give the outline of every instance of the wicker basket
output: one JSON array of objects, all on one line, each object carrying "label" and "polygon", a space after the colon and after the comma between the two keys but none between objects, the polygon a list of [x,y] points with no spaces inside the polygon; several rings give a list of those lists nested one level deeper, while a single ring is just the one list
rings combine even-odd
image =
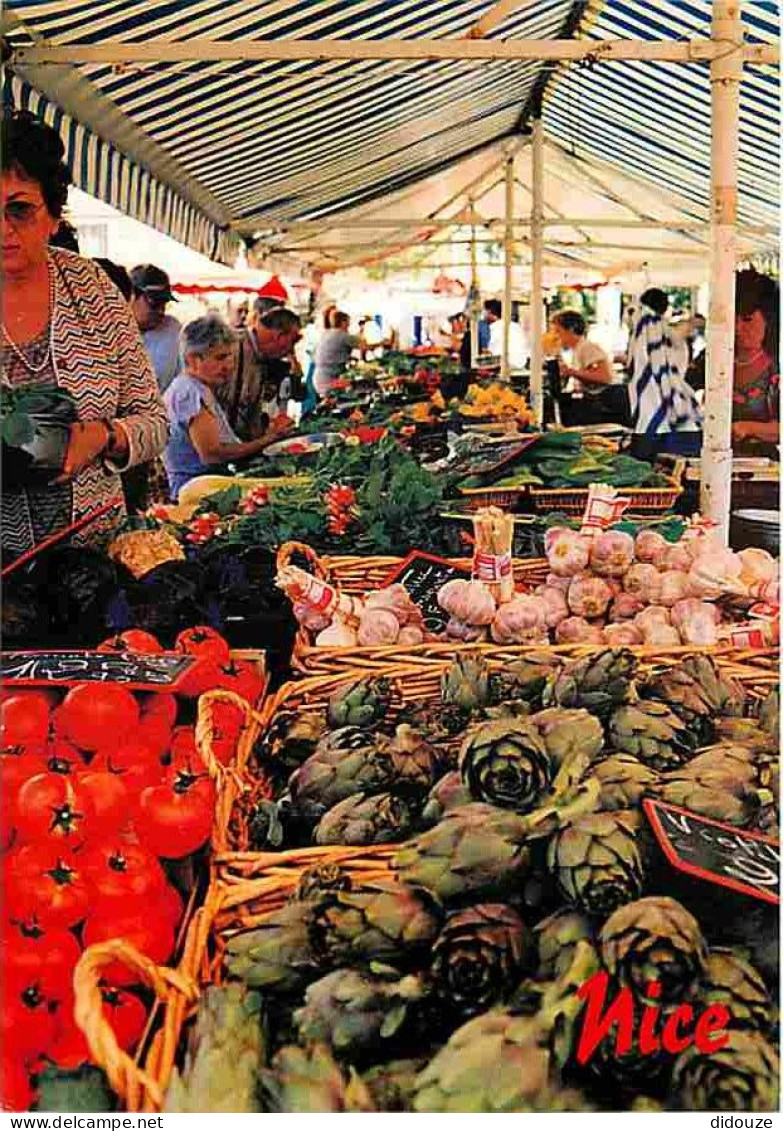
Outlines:
[{"label": "wicker basket", "polygon": [[[279,711],[299,712],[325,709],[331,694],[348,680],[369,674],[366,668],[355,667],[338,674],[311,677],[286,684],[267,700],[261,713],[254,716],[253,726],[242,753],[236,760],[236,773],[226,784],[221,796],[221,818],[216,823],[213,839],[216,873],[223,879],[226,867],[234,867],[245,857],[249,841],[247,817],[257,799],[271,797],[272,791],[263,767],[250,762],[255,741],[263,734]],[[530,650],[524,646],[486,645],[451,647],[439,656],[418,657],[416,662],[390,664],[372,669],[372,675],[385,677],[391,685],[392,699],[386,719],[391,725],[407,706],[440,702],[440,678],[456,655],[464,655],[468,650],[484,658],[492,670],[500,671]],[[671,667],[679,658],[701,652],[711,655],[755,697],[762,698],[778,683],[778,650],[738,650],[727,646],[721,650],[683,645],[664,649],[642,646],[629,648],[639,658],[644,668]],[[569,661],[588,656],[602,649],[590,644],[549,646],[546,650]],[[268,854],[270,860],[280,860],[288,854]],[[453,741],[457,747],[462,739],[458,736]]]},{"label": "wicker basket", "polygon": [[[358,647],[316,647],[313,641],[313,634],[301,626],[295,639],[291,662],[294,673],[307,676],[339,674],[358,668],[366,672],[373,672],[392,663],[427,663],[431,660],[453,655],[457,650],[480,649],[484,645],[463,645],[439,641],[401,647],[397,645]],[[316,576],[331,583],[349,595],[358,595],[379,587],[393,569],[401,564],[404,559],[399,557],[354,557],[348,556],[320,558],[313,549],[303,543],[287,542],[278,550],[278,568],[285,566],[297,555],[305,559],[311,572]],[[515,559],[513,565],[515,581],[518,585],[533,586],[543,583],[550,568],[545,559]],[[471,559],[455,558],[449,560],[453,566],[471,572]]]},{"label": "wicker basket", "polygon": [[528,494],[528,484],[516,487],[489,486],[473,488],[459,488],[460,492],[470,511],[477,511],[485,507],[495,506],[513,511]]},{"label": "wicker basket", "polygon": [[[652,488],[637,487],[617,488],[618,496],[629,499],[629,510],[646,515],[663,513],[671,509],[683,492],[682,480],[685,464],[685,460],[678,460],[675,464],[672,474],[664,476],[668,481],[668,486]],[[531,487],[529,493],[534,512],[540,514],[555,512],[561,512],[569,515],[580,516],[584,513],[588,496],[588,488],[559,488],[555,489]]]}]

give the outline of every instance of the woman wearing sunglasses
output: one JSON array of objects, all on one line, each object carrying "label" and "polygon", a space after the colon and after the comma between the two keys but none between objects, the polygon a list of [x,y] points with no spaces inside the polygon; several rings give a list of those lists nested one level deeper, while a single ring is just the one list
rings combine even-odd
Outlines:
[{"label": "woman wearing sunglasses", "polygon": [[[0,180],[3,216],[2,365],[4,395],[11,390],[62,391],[71,395],[77,420],[70,424],[60,475],[42,486],[39,481],[4,481],[2,545],[5,561],[11,560],[95,510],[117,500],[105,523],[114,520],[124,512],[120,473],[162,452],[167,436],[166,412],[128,304],[98,266],[72,253],[48,246],[50,237],[59,228],[71,179],[59,134],[27,112],[5,112],[0,133],[3,168]],[[100,533],[93,525],[83,535],[93,539]]]}]

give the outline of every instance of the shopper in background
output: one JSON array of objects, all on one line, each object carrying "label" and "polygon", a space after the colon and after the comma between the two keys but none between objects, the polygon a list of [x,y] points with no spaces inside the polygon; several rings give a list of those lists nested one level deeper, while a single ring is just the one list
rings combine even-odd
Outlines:
[{"label": "shopper in background", "polygon": [[613,373],[611,363],[607,355],[600,346],[586,339],[586,324],[582,315],[575,310],[565,310],[554,315],[552,319],[552,327],[562,348],[570,351],[572,356],[571,366],[560,363],[560,377],[574,383],[572,391],[590,394],[600,393],[602,387],[611,384],[613,380]]},{"label": "shopper in background", "polygon": [[702,413],[694,391],[684,379],[688,352],[674,346],[665,315],[668,308],[668,298],[662,290],[652,288],[642,294],[629,348],[629,377],[628,386],[633,434],[630,454],[652,463],[659,454],[699,456],[702,439]]},{"label": "shopper in background", "polygon": [[290,371],[289,366],[281,367],[282,362],[293,355],[294,347],[301,337],[300,320],[294,312],[279,305],[267,310],[268,299],[258,298],[252,304],[246,328],[236,336],[237,354],[234,372],[219,386],[218,399],[234,432],[242,441],[252,441],[264,436],[273,420],[285,412],[289,392],[284,385]]},{"label": "shopper in background", "polygon": [[107,258],[97,257],[93,261],[100,266],[105,273],[111,280],[123,296],[126,302],[130,302],[133,295],[133,285],[128,272],[122,265],[118,264]]},{"label": "shopper in background", "polygon": [[279,423],[273,422],[264,437],[243,443],[234,432],[215,393],[236,373],[236,351],[235,334],[217,314],[209,314],[186,325],[182,332],[181,351],[185,370],[173,380],[164,397],[171,433],[163,457],[172,497],[176,499],[182,486],[196,476],[206,474],[217,466],[257,455],[285,433]]},{"label": "shopper in background", "polygon": [[[483,307],[485,320],[489,325],[489,352],[495,357],[503,357],[504,325],[502,303],[498,300],[491,299],[485,301]],[[509,364],[511,369],[519,371],[525,368],[529,357],[529,352],[522,328],[519,323],[512,320],[509,327]],[[478,341],[481,347],[481,334]]]},{"label": "shopper in background", "polygon": [[240,331],[244,329],[246,325],[249,312],[249,300],[243,296],[242,298],[229,300],[228,307],[228,321],[231,328],[236,331]]},{"label": "shopper in background", "polygon": [[166,313],[168,303],[176,300],[172,292],[168,274],[160,268],[152,264],[134,266],[130,273],[133,290],[131,307],[140,331],[161,391],[165,390],[180,370],[179,344],[181,324],[175,317]]},{"label": "shopper in background", "polygon": [[780,304],[779,288],[775,280],[750,268],[737,273],[736,281],[735,345],[732,434],[735,452],[779,459],[780,425],[779,399],[780,371],[779,338]]},{"label": "shopper in background", "polygon": [[98,541],[124,511],[119,475],[129,467],[151,459],[166,443],[166,413],[131,310],[100,268],[91,261],[48,244],[59,226],[72,177],[64,159],[64,146],[57,132],[27,112],[5,111],[0,135],[3,169],[0,177],[3,211],[2,368],[4,391],[58,389],[72,396],[79,420],[69,426],[62,476],[47,485],[3,483],[2,550],[8,562],[104,505],[116,504],[114,510],[76,536],[77,541]]},{"label": "shopper in background", "polygon": [[336,309],[330,316],[330,326],[325,330],[317,347],[313,380],[318,397],[323,397],[327,395],[333,383],[338,380],[349,361],[354,350],[360,347],[361,341],[359,336],[350,334],[350,315]]}]

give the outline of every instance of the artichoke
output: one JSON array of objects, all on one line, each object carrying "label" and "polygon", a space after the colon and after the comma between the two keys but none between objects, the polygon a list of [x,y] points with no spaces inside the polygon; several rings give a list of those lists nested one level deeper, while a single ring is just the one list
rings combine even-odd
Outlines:
[{"label": "artichoke", "polygon": [[570,708],[584,708],[604,721],[616,707],[628,701],[632,692],[637,663],[632,653],[626,649],[608,649],[565,665],[558,674],[549,681],[542,696],[543,705]]},{"label": "artichoke", "polygon": [[565,762],[577,756],[589,760],[597,756],[602,750],[604,743],[604,733],[602,725],[597,718],[584,709],[570,710],[562,708],[549,708],[531,716],[530,721],[538,730],[544,741],[548,753],[555,769],[559,769]]},{"label": "artichoke", "polygon": [[189,1035],[187,1052],[181,1074],[175,1069],[167,1092],[164,1110],[169,1113],[254,1113],[258,1111],[257,1091],[259,1070],[265,1053],[263,1032],[260,1021],[261,997],[235,982],[222,987],[208,986],[201,1000],[195,1024]]},{"label": "artichoke", "polygon": [[598,806],[600,810],[607,811],[638,808],[644,796],[652,792],[659,781],[659,775],[647,765],[630,754],[620,752],[610,755],[594,763],[590,770],[591,775],[598,780],[600,787]]},{"label": "artichoke", "polygon": [[382,720],[388,711],[391,701],[391,687],[387,679],[361,678],[340,687],[330,696],[327,707],[327,722],[330,727],[337,728],[348,726],[367,728]]},{"label": "artichoke", "polygon": [[468,733],[459,753],[459,767],[464,782],[474,799],[523,813],[533,809],[552,781],[553,767],[543,740],[535,727],[524,719],[490,721],[479,725]]},{"label": "artichoke", "polygon": [[402,841],[409,835],[414,826],[415,810],[410,800],[397,793],[383,793],[375,795],[356,794],[340,802],[326,813],[315,829],[314,840],[317,845],[377,845]]},{"label": "artichoke", "polygon": [[678,666],[680,670],[693,677],[700,685],[717,714],[727,716],[742,716],[745,708],[746,694],[742,686],[725,674],[712,657],[702,654],[695,654],[685,658]]},{"label": "artichoke", "polygon": [[587,814],[567,824],[552,836],[547,847],[547,865],[561,892],[567,900],[589,914],[604,916],[639,897],[643,891],[644,877],[641,855],[637,845],[635,815],[626,811]]},{"label": "artichoke", "polygon": [[779,1057],[773,1046],[758,1033],[729,1030],[727,1043],[717,1051],[701,1053],[695,1045],[681,1054],[674,1066],[673,1085],[676,1096],[684,1109],[691,1111],[774,1112],[778,1111],[779,1082]]},{"label": "artichoke", "polygon": [[258,758],[259,763],[270,769],[280,768],[287,776],[313,753],[326,728],[322,712],[298,712],[285,710],[276,713],[265,734]]},{"label": "artichoke", "polygon": [[663,772],[681,766],[693,756],[696,746],[695,737],[678,716],[662,703],[649,700],[640,700],[619,708],[612,715],[609,722],[609,742],[613,749],[630,754],[655,770]]},{"label": "artichoke", "polygon": [[392,867],[402,882],[425,888],[443,902],[467,895],[492,896],[523,882],[530,870],[530,852],[527,843],[528,827],[524,819],[512,813],[482,803],[474,803],[448,812],[439,824],[402,846],[393,858]]},{"label": "artichoke", "polygon": [[448,919],[433,947],[431,974],[436,990],[443,999],[445,1008],[453,1009],[466,1018],[482,1012],[506,998],[532,965],[532,936],[516,911],[505,904],[483,903],[453,915]]},{"label": "artichoke", "polygon": [[441,678],[441,696],[443,704],[456,706],[466,713],[470,713],[489,704],[490,700],[490,673],[488,665],[481,659],[467,655],[462,655],[452,662]]},{"label": "artichoke", "polygon": [[380,755],[388,756],[393,787],[403,788],[412,793],[423,795],[428,792],[442,771],[442,758],[438,751],[408,724],[402,724],[397,727],[393,738],[379,737],[377,749]]},{"label": "artichoke", "polygon": [[437,824],[448,811],[471,803],[472,799],[470,792],[464,784],[459,769],[447,773],[433,786],[426,800],[421,813],[420,822],[424,828],[429,828]]},{"label": "artichoke", "polygon": [[754,1030],[768,1037],[774,1037],[776,1026],[775,1010],[761,974],[748,962],[738,954],[729,949],[712,948],[708,957],[700,994],[700,1001],[705,1007],[715,1004],[725,1005],[731,1015],[730,1027]]},{"label": "artichoke", "polygon": [[346,891],[351,889],[353,885],[351,874],[347,868],[336,864],[327,863],[313,866],[304,870],[301,874],[296,888],[291,897],[292,900],[309,900],[328,892]]},{"label": "artichoke", "polygon": [[371,1097],[377,1111],[386,1112],[398,1112],[409,1111],[416,1079],[427,1062],[426,1058],[396,1060],[375,1066],[364,1073],[362,1079]]},{"label": "artichoke", "polygon": [[[602,961],[612,977],[621,985],[630,987],[637,1001],[646,1004],[677,1006],[693,997],[705,973],[707,953],[706,946],[697,921],[680,903],[668,897],[646,897],[619,908],[606,921],[599,935],[599,944]],[[648,998],[647,985],[655,980],[661,987],[659,999]]]},{"label": "artichoke", "polygon": [[763,730],[775,740],[779,741],[780,731],[779,700],[779,688],[774,688],[767,695],[761,705],[759,712],[759,721]]},{"label": "artichoke", "polygon": [[545,981],[551,981],[565,974],[573,962],[575,949],[578,943],[586,941],[594,945],[595,938],[593,925],[587,917],[577,910],[566,909],[558,911],[538,923],[534,929],[534,935],[538,951],[538,964],[537,977]]},{"label": "artichoke", "polygon": [[463,731],[470,717],[470,713],[453,704],[438,704],[434,706],[427,703],[410,705],[400,712],[398,719],[401,724],[408,724],[426,741],[437,746],[448,742]]},{"label": "artichoke", "polygon": [[312,945],[310,933],[313,919],[314,905],[309,902],[294,902],[285,905],[264,918],[260,925],[231,937],[226,944],[226,967],[232,977],[240,979],[250,987],[284,993],[297,991],[321,972],[319,958]]},{"label": "artichoke", "polygon": [[458,1029],[424,1069],[417,1080],[413,1108],[417,1112],[491,1113],[548,1110],[549,1097],[557,1090],[558,1081],[553,1076],[552,1056],[548,1048],[540,1045],[541,1031],[535,1019],[495,1009],[480,1015]]},{"label": "artichoke", "polygon": [[502,671],[492,674],[490,681],[492,701],[497,704],[509,701],[521,700],[529,704],[534,708],[540,706],[542,695],[548,681],[554,677],[563,666],[562,659],[550,653],[530,651],[522,658],[504,666]]},{"label": "artichoke", "polygon": [[305,1004],[293,1014],[301,1042],[317,1041],[327,1044],[339,1055],[354,1057],[370,1050],[376,1052],[383,1047],[383,1042],[399,1038],[401,1030],[410,1019],[411,1008],[424,999],[425,989],[421,979],[413,975],[401,977],[393,969],[373,964],[369,974],[352,969],[337,969],[309,986],[305,995]]},{"label": "artichoke", "polygon": [[375,1111],[368,1090],[352,1070],[347,1083],[327,1046],[313,1044],[305,1048],[285,1046],[278,1051],[270,1068],[261,1072],[261,1091],[265,1111],[272,1113],[323,1113],[366,1112]]},{"label": "artichoke", "polygon": [[391,787],[391,770],[388,758],[379,755],[375,743],[367,733],[356,727],[343,727],[328,734],[320,740],[313,754],[292,774],[288,784],[294,805],[307,818],[316,823],[333,805],[358,792],[377,792]]},{"label": "artichoke", "polygon": [[763,809],[768,815],[775,812],[774,800],[779,771],[777,758],[741,745],[726,743],[705,749],[685,766],[662,777],[656,792],[660,799],[668,803],[682,806],[702,816],[739,827],[749,827],[758,823]]},{"label": "artichoke", "polygon": [[427,892],[392,882],[378,882],[356,886],[349,890],[329,892],[314,905],[311,921],[311,937],[318,953],[324,958],[325,968],[356,962],[404,960],[415,959],[418,952],[432,943],[441,928],[442,916],[440,909]]},{"label": "artichoke", "polygon": [[654,699],[664,704],[677,714],[690,729],[698,746],[711,741],[714,734],[713,718],[717,711],[700,682],[678,665],[653,675],[640,687],[640,694],[647,699]]},{"label": "artichoke", "polygon": [[756,718],[748,718],[731,716],[715,718],[713,726],[714,732],[714,743],[719,744],[724,742],[742,744],[754,748],[775,750],[775,742]]}]

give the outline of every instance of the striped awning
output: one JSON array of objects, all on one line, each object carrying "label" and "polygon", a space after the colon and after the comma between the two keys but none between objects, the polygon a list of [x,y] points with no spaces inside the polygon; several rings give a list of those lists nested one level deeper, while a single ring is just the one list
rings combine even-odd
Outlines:
[{"label": "striped awning", "polygon": [[[21,67],[7,80],[6,97],[37,110],[62,130],[78,186],[216,259],[233,262],[238,234],[248,238],[271,223],[308,219],[334,223],[341,214],[426,179],[520,131],[543,66],[537,62],[367,61],[200,62]],[[348,39],[461,37],[494,5],[485,0],[298,0],[68,0],[6,0],[5,30],[11,41],[67,45],[217,38],[228,40],[337,37]],[[707,66],[617,62],[553,69],[546,90],[543,115],[548,134],[578,157],[596,159],[677,193],[694,219],[704,217],[709,187],[709,87]],[[581,17],[578,34],[589,37],[681,38],[708,34],[711,0],[588,0],[520,0],[516,10],[488,34],[491,39],[556,38]],[[740,160],[740,214],[748,223],[777,221],[779,75],[771,68],[747,68],[743,85]],[[769,0],[743,0],[748,37],[771,42],[776,36],[777,7]]]}]

